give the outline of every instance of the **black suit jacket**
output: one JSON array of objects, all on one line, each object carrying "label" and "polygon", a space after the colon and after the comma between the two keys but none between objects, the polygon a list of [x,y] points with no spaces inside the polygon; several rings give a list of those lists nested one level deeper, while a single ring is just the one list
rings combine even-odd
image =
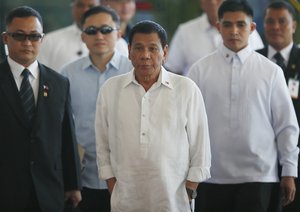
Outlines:
[{"label": "black suit jacket", "polygon": [[[300,81],[300,48],[295,45],[293,45],[289,58],[288,64],[286,70],[284,70],[284,73],[287,84],[288,82],[288,80],[292,78],[296,79]],[[300,123],[300,90],[298,99],[293,99],[293,102],[299,125]],[[267,57],[268,55],[268,47],[266,47],[264,48],[257,51],[257,52]],[[299,147],[299,143],[298,141],[298,145]]]},{"label": "black suit jacket", "polygon": [[59,212],[63,210],[64,198],[64,192],[69,190],[80,189],[80,175],[78,154],[75,136],[74,127],[70,106],[69,83],[67,79],[54,71],[40,64],[39,65],[40,75],[38,97],[33,125],[31,126],[26,118],[25,113],[19,96],[19,92],[7,61],[0,63],[0,211],[8,211],[12,212],[22,210],[26,205],[31,192],[34,188],[40,206],[43,212]]}]

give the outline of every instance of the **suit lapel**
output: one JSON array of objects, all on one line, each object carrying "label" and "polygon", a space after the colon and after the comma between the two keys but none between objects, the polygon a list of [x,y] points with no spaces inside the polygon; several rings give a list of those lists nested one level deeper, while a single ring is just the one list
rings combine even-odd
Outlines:
[{"label": "suit lapel", "polygon": [[262,49],[258,50],[258,52],[266,57],[268,57],[268,47],[267,46]]},{"label": "suit lapel", "polygon": [[[287,67],[285,71],[285,77],[287,82],[289,78],[295,78],[296,75],[298,75],[297,79],[298,78],[299,80],[300,74],[300,59],[299,61],[300,55],[300,48],[299,48],[294,44],[291,51],[290,56],[289,54],[289,59]],[[267,57],[268,57],[268,47],[266,46],[265,48],[258,50],[259,53]]]},{"label": "suit lapel", "polygon": [[299,48],[294,44],[291,51],[289,58],[288,66],[287,67],[288,72],[290,77],[294,77],[298,75],[297,79],[298,77],[299,79],[300,65],[300,59],[299,61],[300,55],[300,48]]},{"label": "suit lapel", "polygon": [[8,64],[7,60],[1,64],[0,67],[0,90],[1,88],[4,95],[4,98],[6,98],[7,102],[12,110],[16,115],[16,117],[20,120],[22,124],[28,127],[30,126],[29,121],[30,120],[27,120],[23,106],[19,96],[19,92],[17,87],[12,73]]},{"label": "suit lapel", "polygon": [[43,112],[42,108],[43,108],[46,103],[47,105],[47,100],[51,94],[51,87],[52,87],[51,83],[51,79],[49,78],[49,74],[47,73],[47,69],[42,65],[39,62],[39,72],[40,70],[39,79],[39,86],[37,103],[36,110],[34,125],[34,127],[39,126],[44,115]]}]

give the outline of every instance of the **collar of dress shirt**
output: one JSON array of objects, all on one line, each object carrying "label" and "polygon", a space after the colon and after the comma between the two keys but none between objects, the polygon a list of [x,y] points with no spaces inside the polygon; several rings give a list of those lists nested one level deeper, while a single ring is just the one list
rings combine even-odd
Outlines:
[{"label": "collar of dress shirt", "polygon": [[248,45],[244,48],[238,52],[237,53],[232,51],[225,46],[224,45],[220,45],[219,50],[223,56],[226,61],[230,64],[232,60],[232,59],[236,54],[243,65],[249,55],[253,53],[253,51],[249,45]]},{"label": "collar of dress shirt", "polygon": [[120,60],[121,54],[116,50],[115,49],[113,56],[110,61],[109,64],[111,66],[115,68],[115,70],[119,70],[121,67],[120,66],[121,58]]},{"label": "collar of dress shirt", "polygon": [[[9,65],[11,69],[13,75],[15,79],[19,79],[22,78],[21,75],[22,71],[26,68],[25,67],[15,61],[8,56],[7,59]],[[32,76],[36,79],[38,78],[38,63],[36,59],[30,66],[26,67],[30,72]]]},{"label": "collar of dress shirt", "polygon": [[[117,71],[121,68],[120,66],[121,58],[120,60],[121,54],[116,51],[115,51],[112,58],[111,59],[106,65],[106,70],[110,69],[110,67],[114,67],[113,70]],[[91,60],[90,56],[86,56],[83,62],[82,66],[84,70],[89,70],[90,67],[93,67],[97,69],[93,64]]]},{"label": "collar of dress shirt", "polygon": [[[293,42],[292,41],[289,45],[281,50],[280,53],[284,59],[285,63],[286,64],[287,64],[289,57],[291,51],[293,46]],[[268,45],[268,58],[275,62],[276,62],[274,58],[274,56],[277,52],[272,46]]]},{"label": "collar of dress shirt", "polygon": [[[170,74],[163,66],[161,66],[161,70],[159,76],[159,77],[156,83],[156,87],[160,86],[161,84],[171,89],[173,89],[173,85],[171,80],[170,77],[171,72]],[[139,84],[136,80],[135,78],[134,69],[128,74],[127,73],[127,78],[124,82],[124,86],[122,87],[125,87],[132,83],[137,84]]]}]

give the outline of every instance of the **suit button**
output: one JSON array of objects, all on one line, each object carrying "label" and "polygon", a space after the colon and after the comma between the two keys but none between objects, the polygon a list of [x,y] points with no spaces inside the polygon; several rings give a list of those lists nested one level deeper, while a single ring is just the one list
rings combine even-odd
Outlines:
[{"label": "suit button", "polygon": [[30,141],[31,143],[35,143],[35,139],[31,139]]},{"label": "suit button", "polygon": [[30,165],[32,166],[36,163],[34,161],[30,161]]}]

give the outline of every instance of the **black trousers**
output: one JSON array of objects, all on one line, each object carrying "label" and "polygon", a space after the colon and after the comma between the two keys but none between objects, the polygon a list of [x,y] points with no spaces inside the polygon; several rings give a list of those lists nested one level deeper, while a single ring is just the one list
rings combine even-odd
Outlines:
[{"label": "black trousers", "polygon": [[268,208],[268,212],[282,212],[281,198],[280,183],[275,183],[272,189],[271,197],[270,200]]},{"label": "black trousers", "polygon": [[106,189],[92,189],[84,187],[83,188],[81,192],[82,197],[82,201],[78,204],[78,211],[83,212],[110,212],[110,194],[108,190]]},{"label": "black trousers", "polygon": [[217,184],[201,183],[198,188],[198,193],[197,197],[195,201],[195,212],[267,212],[273,186],[276,184],[274,183],[253,183],[231,184]]}]

